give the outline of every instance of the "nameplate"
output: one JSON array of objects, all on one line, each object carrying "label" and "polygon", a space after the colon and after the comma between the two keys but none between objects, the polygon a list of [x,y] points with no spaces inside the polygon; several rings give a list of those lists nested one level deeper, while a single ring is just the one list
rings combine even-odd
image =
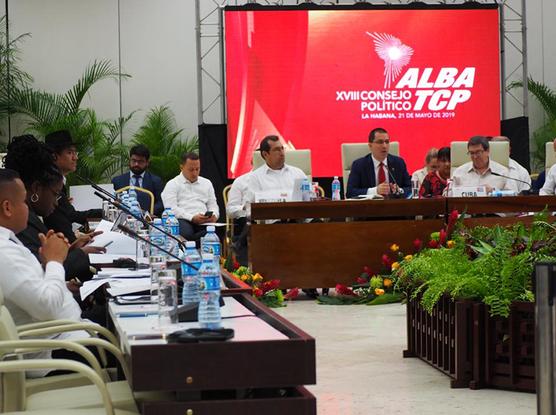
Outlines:
[{"label": "nameplate", "polygon": [[487,195],[486,186],[459,186],[457,187],[452,187],[452,197],[486,197]]},{"label": "nameplate", "polygon": [[255,202],[260,203],[273,203],[291,201],[291,192],[288,192],[276,190],[271,190],[267,191],[255,192]]}]

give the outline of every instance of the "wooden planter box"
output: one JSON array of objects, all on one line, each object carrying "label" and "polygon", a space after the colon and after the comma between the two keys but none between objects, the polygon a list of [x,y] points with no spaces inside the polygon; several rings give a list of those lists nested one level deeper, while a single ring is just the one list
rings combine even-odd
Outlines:
[{"label": "wooden planter box", "polygon": [[443,372],[451,378],[451,387],[468,387],[472,377],[473,362],[472,355],[472,333],[473,329],[472,312],[472,301],[453,301],[444,295],[435,306],[431,315],[422,307],[418,298],[407,303],[407,334],[408,346],[404,353],[404,357],[417,357]]},{"label": "wooden planter box", "polygon": [[453,301],[444,295],[433,309],[432,315],[428,314],[419,303],[420,298],[407,303],[407,330],[408,348],[404,352],[404,357],[417,357],[443,372],[451,378],[451,387],[492,388],[535,392],[535,304],[527,302],[516,302],[512,304],[509,318],[491,317],[485,304],[473,301]]}]

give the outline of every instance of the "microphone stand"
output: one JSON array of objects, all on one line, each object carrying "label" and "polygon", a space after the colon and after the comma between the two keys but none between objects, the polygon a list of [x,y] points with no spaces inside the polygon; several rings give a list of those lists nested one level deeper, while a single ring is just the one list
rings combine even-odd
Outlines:
[{"label": "microphone stand", "polygon": [[494,176],[501,177],[507,179],[513,180],[527,185],[529,186],[529,189],[523,190],[519,192],[519,194],[524,195],[529,195],[534,194],[531,190],[531,184],[523,180],[512,177],[491,171],[490,173]]},{"label": "microphone stand", "polygon": [[390,179],[393,181],[396,186],[397,190],[394,194],[397,196],[403,195],[404,194],[404,190],[398,184],[392,173],[392,172],[388,164],[384,164],[384,165],[388,171]]},{"label": "microphone stand", "polygon": [[105,201],[112,205],[118,209],[130,215],[134,218],[138,220],[144,225],[148,227],[154,228],[172,239],[178,243],[181,248],[185,251],[185,244],[179,239],[164,229],[157,226],[147,221],[140,216],[136,216],[126,207],[121,202],[117,201],[113,201],[109,199],[103,195],[97,192],[94,192],[95,195]]},{"label": "microphone stand", "polygon": [[81,176],[76,173],[73,174],[79,179],[85,182],[93,187],[96,191],[100,192],[109,197],[113,200],[117,201],[118,200],[116,196],[99,186],[95,183],[89,179]]}]

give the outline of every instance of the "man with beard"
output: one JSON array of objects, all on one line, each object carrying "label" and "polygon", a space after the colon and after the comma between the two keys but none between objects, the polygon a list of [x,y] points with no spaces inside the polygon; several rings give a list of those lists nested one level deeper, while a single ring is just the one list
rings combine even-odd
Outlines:
[{"label": "man with beard", "polygon": [[[149,164],[150,152],[146,146],[141,144],[133,146],[130,150],[130,154],[129,165],[130,171],[112,179],[112,183],[116,191],[130,185],[148,190],[154,195],[154,215],[159,216],[163,213],[164,207],[161,196],[163,186],[161,178],[147,171]],[[137,192],[137,198],[142,210],[150,211],[150,199],[147,194],[141,192]]]}]

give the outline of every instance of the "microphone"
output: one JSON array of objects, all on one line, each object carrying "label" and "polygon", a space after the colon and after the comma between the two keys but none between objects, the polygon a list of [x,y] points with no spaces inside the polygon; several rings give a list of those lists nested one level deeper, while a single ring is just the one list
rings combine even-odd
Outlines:
[{"label": "microphone", "polygon": [[393,193],[396,195],[403,195],[404,193],[404,189],[399,186],[394,176],[393,175],[391,170],[388,164],[383,164],[385,165],[387,169],[389,174],[389,178],[393,181],[396,186],[397,191]]},{"label": "microphone", "polygon": [[527,195],[534,194],[531,189],[531,184],[523,180],[516,178],[491,171],[490,173],[494,176],[501,177],[507,179],[513,180],[527,185],[529,186],[529,189],[527,189],[520,191],[521,196],[522,195]]},{"label": "microphone", "polygon": [[76,173],[73,174],[79,179],[83,181],[92,186],[95,190],[104,194],[112,199],[117,201],[117,197],[111,193],[99,186],[91,180],[87,178],[81,176]]},{"label": "microphone", "polygon": [[94,194],[98,197],[112,205],[118,209],[126,213],[136,219],[140,221],[145,226],[153,228],[161,232],[176,241],[183,250],[185,250],[185,245],[182,240],[179,239],[164,229],[157,226],[147,221],[140,216],[136,216],[123,204],[117,200],[111,200],[99,193],[95,191]]}]

